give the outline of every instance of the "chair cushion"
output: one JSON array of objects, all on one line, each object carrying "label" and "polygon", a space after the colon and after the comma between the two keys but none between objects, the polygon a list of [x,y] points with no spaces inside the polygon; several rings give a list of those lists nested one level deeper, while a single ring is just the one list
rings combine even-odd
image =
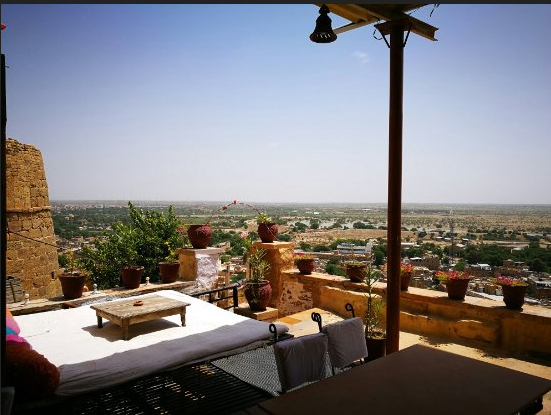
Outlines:
[{"label": "chair cushion", "polygon": [[322,329],[322,333],[326,334],[328,338],[328,350],[331,363],[335,368],[342,368],[351,364],[355,361],[368,356],[362,319],[358,317],[352,318],[325,325]]},{"label": "chair cushion", "polygon": [[274,352],[278,374],[283,392],[299,386],[304,383],[319,380],[326,376],[325,361],[328,347],[327,336],[321,333],[316,333],[274,343]]}]

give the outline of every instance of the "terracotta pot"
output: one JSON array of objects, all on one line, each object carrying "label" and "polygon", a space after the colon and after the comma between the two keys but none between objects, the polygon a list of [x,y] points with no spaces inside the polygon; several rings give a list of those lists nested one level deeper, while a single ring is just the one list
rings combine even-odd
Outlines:
[{"label": "terracotta pot", "polygon": [[180,266],[179,262],[160,262],[158,265],[159,268],[161,281],[164,283],[172,283],[177,281],[179,273],[179,266]]},{"label": "terracotta pot", "polygon": [[503,299],[505,303],[507,308],[517,310],[521,310],[524,303],[525,293],[526,295],[527,286],[518,286],[502,285],[503,293]]},{"label": "terracotta pot", "polygon": [[200,225],[190,225],[187,230],[187,234],[193,247],[197,249],[202,249],[207,248],[210,242],[212,234],[211,228],[209,224],[204,224]]},{"label": "terracotta pot", "polygon": [[386,338],[384,337],[378,338],[380,337],[367,337],[365,338],[368,351],[367,362],[372,361],[378,358],[386,356]]},{"label": "terracotta pot", "polygon": [[400,281],[401,291],[408,291],[408,288],[412,277],[412,273],[410,272],[403,272],[405,273],[401,273],[401,276]]},{"label": "terracotta pot", "polygon": [[466,293],[468,289],[468,286],[470,279],[456,279],[454,280],[448,280],[445,284],[447,288],[448,298],[455,300],[464,300]]},{"label": "terracotta pot", "polygon": [[265,311],[271,298],[272,294],[272,288],[269,281],[265,279],[265,281],[257,283],[253,283],[249,282],[245,283],[244,294],[250,307],[251,311]]},{"label": "terracotta pot", "polygon": [[346,267],[346,273],[350,280],[350,281],[355,282],[362,282],[365,276],[365,271],[367,267],[367,265],[356,266],[347,264]]},{"label": "terracotta pot", "polygon": [[315,267],[315,259],[313,258],[311,259],[300,259],[296,261],[296,265],[300,273],[305,275],[309,275],[314,271]]},{"label": "terracotta pot", "polygon": [[67,274],[63,274],[59,276],[59,280],[61,284],[63,294],[65,299],[72,299],[81,298],[87,278],[87,276],[78,274],[77,275]]},{"label": "terracotta pot", "polygon": [[263,243],[271,243],[275,240],[278,233],[278,225],[275,223],[259,223],[258,226],[257,231],[260,238]]},{"label": "terracotta pot", "polygon": [[131,289],[139,288],[144,271],[144,266],[129,266],[127,267],[122,267],[120,271],[124,288]]}]

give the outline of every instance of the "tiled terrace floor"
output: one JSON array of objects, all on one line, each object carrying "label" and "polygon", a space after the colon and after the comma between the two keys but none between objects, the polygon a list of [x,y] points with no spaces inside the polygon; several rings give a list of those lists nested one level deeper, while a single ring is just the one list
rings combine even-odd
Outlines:
[{"label": "tiled terrace floor", "polygon": [[[403,349],[415,344],[419,343],[432,347],[490,363],[551,380],[551,362],[540,359],[532,359],[526,358],[526,360],[511,357],[499,350],[488,348],[481,349],[466,343],[462,345],[448,342],[445,340],[434,337],[427,337],[405,332],[400,332],[399,348]],[[322,325],[343,319],[339,316],[318,308],[308,310],[278,319],[277,322],[284,323],[289,327],[289,332],[295,336],[300,336],[318,331],[318,327],[317,323],[311,320],[311,314],[314,310],[322,315]],[[544,409],[538,414],[545,415],[551,415],[551,391],[544,396],[543,403]]]}]

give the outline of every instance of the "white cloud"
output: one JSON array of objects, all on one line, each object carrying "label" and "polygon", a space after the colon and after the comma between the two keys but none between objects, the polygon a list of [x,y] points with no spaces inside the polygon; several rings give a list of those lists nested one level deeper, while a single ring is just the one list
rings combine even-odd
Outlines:
[{"label": "white cloud", "polygon": [[356,58],[357,58],[360,63],[363,64],[367,64],[369,60],[368,57],[367,53],[366,53],[359,51],[355,51],[352,55]]}]

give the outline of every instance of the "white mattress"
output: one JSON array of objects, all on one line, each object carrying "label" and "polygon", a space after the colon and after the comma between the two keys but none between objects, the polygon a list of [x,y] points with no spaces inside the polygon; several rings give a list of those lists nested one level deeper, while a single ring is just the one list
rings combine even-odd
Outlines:
[{"label": "white mattress", "polygon": [[[180,314],[131,325],[129,329],[129,341],[122,340],[122,328],[104,319],[102,329],[98,328],[95,311],[88,306],[18,316],[14,317],[21,328],[21,336],[27,339],[34,349],[60,369],[60,384],[55,394],[62,396],[76,395],[103,388],[176,366],[233,354],[262,346],[272,335],[269,331],[269,324],[235,314],[202,300],[171,290],[162,290],[155,294],[191,303],[186,310],[186,326],[182,328]],[[287,326],[278,323],[278,331],[282,333],[288,330]],[[145,297],[149,294],[130,298]]]}]

